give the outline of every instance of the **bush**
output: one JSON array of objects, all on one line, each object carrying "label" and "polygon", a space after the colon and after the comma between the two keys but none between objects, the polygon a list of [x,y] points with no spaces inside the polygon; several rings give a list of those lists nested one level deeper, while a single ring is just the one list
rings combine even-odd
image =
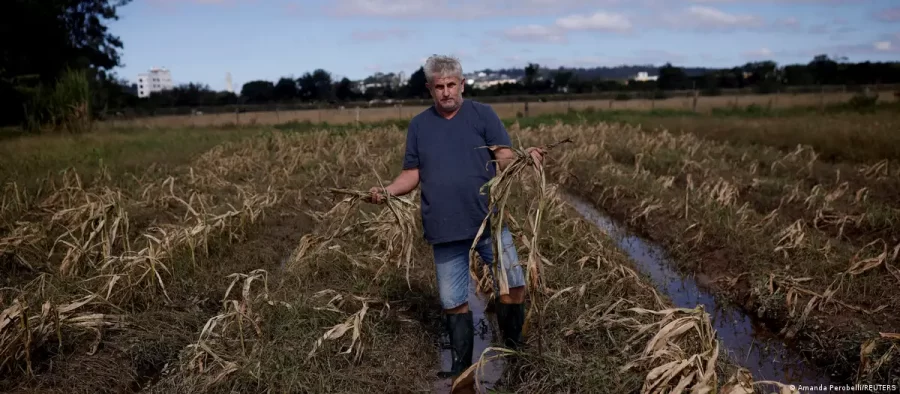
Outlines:
[{"label": "bush", "polygon": [[878,94],[869,95],[865,93],[855,94],[847,103],[847,106],[852,109],[857,111],[864,112],[870,112],[874,110],[876,106],[878,98]]},{"label": "bush", "polygon": [[90,131],[92,124],[90,105],[91,95],[87,74],[82,70],[66,70],[51,89],[41,84],[30,91],[30,98],[26,103],[26,129],[30,131],[38,131],[45,128],[50,128],[54,130],[63,130],[73,133],[81,133]]}]

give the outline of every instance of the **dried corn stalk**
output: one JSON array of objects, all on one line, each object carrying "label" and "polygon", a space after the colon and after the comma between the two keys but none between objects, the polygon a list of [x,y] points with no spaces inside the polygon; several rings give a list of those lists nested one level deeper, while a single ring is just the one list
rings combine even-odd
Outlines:
[{"label": "dried corn stalk", "polygon": [[[257,337],[262,335],[260,324],[263,318],[260,307],[277,305],[270,297],[268,290],[268,273],[260,268],[246,274],[236,273],[228,275],[231,281],[222,300],[223,308],[221,312],[207,321],[200,333],[197,342],[189,345],[185,349],[187,361],[182,367],[184,372],[199,375],[208,375],[214,372],[212,376],[206,379],[205,387],[207,388],[221,381],[232,373],[238,370],[240,365],[237,360],[242,356],[246,357],[249,352],[247,342],[251,340],[247,332],[249,328]],[[229,298],[234,288],[241,281],[240,298],[235,297]],[[253,286],[256,281],[262,286],[253,295]],[[240,348],[240,354],[233,354],[235,348]],[[277,303],[289,308],[291,304]],[[238,341],[239,347],[231,344]]]},{"label": "dried corn stalk", "polygon": [[[378,243],[383,246],[383,252],[379,258],[385,262],[376,274],[376,279],[389,261],[394,260],[398,268],[405,267],[408,287],[411,289],[409,274],[412,263],[412,253],[416,237],[416,212],[418,205],[414,202],[415,194],[413,193],[407,197],[399,197],[386,195],[383,201],[386,209],[371,217],[366,217],[352,226],[365,224],[364,233],[372,233]],[[326,216],[334,214],[341,207],[346,207],[343,217],[337,225],[338,230],[334,231],[331,237],[338,236],[340,232],[347,229],[343,225],[352,208],[361,201],[370,201],[370,193],[362,191],[332,188],[331,192],[347,196],[326,214]]]},{"label": "dried corn stalk", "polygon": [[[506,206],[515,179],[526,169],[530,167],[535,168],[539,179],[539,194],[538,208],[533,212],[531,241],[529,247],[529,255],[525,266],[528,290],[534,304],[541,304],[538,298],[543,289],[541,278],[541,263],[543,259],[540,254],[538,244],[541,237],[540,232],[541,219],[547,205],[546,178],[543,165],[536,163],[530,154],[523,149],[497,145],[483,147],[495,151],[502,148],[512,149],[514,155],[512,161],[501,170],[489,181],[482,188],[482,193],[486,193],[489,197],[488,213],[477,232],[469,253],[470,275],[477,281],[481,282],[476,256],[477,245],[481,239],[486,227],[490,222],[492,246],[494,259],[491,270],[493,279],[497,284],[499,293],[496,297],[509,294],[509,287],[505,267],[502,240],[503,218],[507,215]],[[570,138],[542,147],[543,151],[548,151],[561,144],[573,142]],[[530,308],[525,322],[532,322],[531,315],[536,309]],[[539,331],[541,326],[539,313],[537,316]],[[539,349],[542,348],[539,335]]]},{"label": "dried corn stalk", "polygon": [[125,322],[123,316],[86,312],[75,312],[92,302],[97,296],[91,295],[68,304],[56,305],[48,301],[43,303],[39,312],[35,314],[30,314],[30,307],[24,302],[18,299],[14,300],[12,305],[0,312],[0,369],[5,369],[11,367],[13,363],[25,360],[27,373],[32,375],[31,355],[32,351],[40,347],[54,335],[62,347],[62,331],[64,327],[80,329],[98,330],[102,328],[119,328],[124,326]]}]

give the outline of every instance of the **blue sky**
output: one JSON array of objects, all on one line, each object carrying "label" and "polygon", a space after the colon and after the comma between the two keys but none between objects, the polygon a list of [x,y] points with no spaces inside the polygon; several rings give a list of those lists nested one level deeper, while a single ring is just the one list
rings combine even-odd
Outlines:
[{"label": "blue sky", "polygon": [[640,64],[727,67],[767,58],[782,63],[806,63],[817,53],[846,56],[852,61],[900,60],[900,4],[895,0],[440,0],[136,0],[119,9],[120,20],[109,23],[111,32],[123,39],[122,66],[114,71],[121,77],[133,81],[138,73],[156,65],[170,68],[175,83],[201,82],[217,90],[224,89],[226,72],[230,72],[237,92],[243,83],[258,79],[275,81],[282,76],[298,77],[317,68],[327,69],[335,77],[362,78],[378,71],[412,73],[433,53],[458,55],[466,71],[486,68],[521,67],[532,61],[547,67],[569,66],[584,67]]}]

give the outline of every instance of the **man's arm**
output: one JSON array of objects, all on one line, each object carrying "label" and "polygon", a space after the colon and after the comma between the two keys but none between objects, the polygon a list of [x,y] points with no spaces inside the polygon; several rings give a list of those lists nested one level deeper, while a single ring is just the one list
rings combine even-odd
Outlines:
[{"label": "man's arm", "polygon": [[402,196],[407,194],[416,188],[419,183],[419,172],[418,168],[404,169],[392,183],[385,187],[385,191],[389,194],[395,196]]},{"label": "man's arm", "polygon": [[[510,148],[500,148],[493,152],[500,168],[501,172],[514,160],[515,154]],[[535,147],[526,148],[526,153],[530,154],[535,164],[542,164],[543,156],[546,153],[543,149]]]},{"label": "man's arm", "polygon": [[511,149],[503,147],[505,148],[499,148],[493,152],[496,160],[499,166],[499,170],[502,171],[515,159],[515,153]]},{"label": "man's arm", "polygon": [[417,187],[419,183],[419,160],[417,146],[416,127],[412,122],[408,130],[406,140],[406,146],[403,161],[403,168],[400,174],[388,185],[383,189],[379,186],[375,186],[370,189],[370,193],[372,202],[379,203],[383,200],[380,193],[383,191],[394,196],[402,196],[409,193]]},{"label": "man's arm", "polygon": [[[488,106],[488,111],[484,115],[486,124],[485,137],[487,145],[496,145],[511,146],[511,139],[505,127],[497,114]],[[500,171],[503,171],[515,158],[515,154],[510,148],[499,148],[493,152],[495,160],[497,161]],[[532,157],[539,164],[542,160],[543,151],[536,148],[530,148],[526,150]]]}]

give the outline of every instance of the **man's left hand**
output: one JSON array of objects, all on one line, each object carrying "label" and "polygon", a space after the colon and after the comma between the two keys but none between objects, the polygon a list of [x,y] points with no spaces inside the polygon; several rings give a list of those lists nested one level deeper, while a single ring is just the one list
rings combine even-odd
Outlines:
[{"label": "man's left hand", "polygon": [[546,152],[542,149],[537,147],[533,147],[526,149],[526,152],[529,153],[533,160],[536,165],[542,164],[543,160],[543,156]]}]

